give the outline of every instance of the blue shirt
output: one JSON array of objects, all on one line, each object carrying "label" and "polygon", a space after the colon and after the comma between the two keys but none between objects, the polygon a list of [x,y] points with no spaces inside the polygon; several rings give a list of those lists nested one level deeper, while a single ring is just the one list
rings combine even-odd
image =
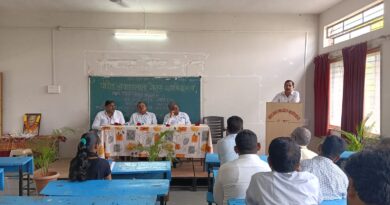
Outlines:
[{"label": "blue shirt", "polygon": [[228,135],[217,142],[217,150],[219,158],[221,165],[227,162],[232,161],[236,159],[238,159],[239,155],[235,152],[234,148],[236,144],[235,143],[235,139],[237,134],[230,134]]}]

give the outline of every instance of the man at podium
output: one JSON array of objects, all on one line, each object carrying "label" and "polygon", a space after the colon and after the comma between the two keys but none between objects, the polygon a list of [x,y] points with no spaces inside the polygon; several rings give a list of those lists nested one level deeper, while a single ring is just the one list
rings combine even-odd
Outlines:
[{"label": "man at podium", "polygon": [[284,91],[280,93],[279,93],[273,98],[272,102],[289,103],[299,103],[300,101],[300,97],[299,92],[294,90],[294,82],[291,80],[286,80],[284,84]]}]

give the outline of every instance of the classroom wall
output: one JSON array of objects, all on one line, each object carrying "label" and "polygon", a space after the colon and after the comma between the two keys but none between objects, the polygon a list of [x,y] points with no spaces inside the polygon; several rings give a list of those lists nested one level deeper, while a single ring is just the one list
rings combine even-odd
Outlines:
[{"label": "classroom wall", "polygon": [[[227,117],[237,115],[243,117],[245,128],[254,130],[264,145],[265,121],[265,102],[272,100],[275,94],[283,90],[283,84],[286,79],[294,80],[305,104],[305,123],[313,130],[313,68],[312,60],[317,52],[317,37],[318,19],[316,15],[239,15],[177,14],[147,14],[147,28],[167,29],[169,40],[164,42],[123,42],[113,39],[113,32],[111,28],[143,28],[143,14],[88,13],[0,12],[0,71],[4,73],[4,133],[20,133],[22,129],[22,114],[27,113],[42,113],[41,134],[50,134],[52,129],[65,126],[76,128],[80,133],[88,129],[88,74],[96,70],[89,59],[91,52],[101,53],[100,57],[122,52],[142,53],[149,56],[158,53],[177,56],[200,54],[205,57],[203,67],[180,69],[150,69],[140,68],[130,71],[104,69],[100,70],[105,76],[127,74],[145,76],[171,76],[202,75],[202,116],[215,115]],[[61,145],[61,157],[73,157],[79,136],[73,136],[66,143]],[[64,29],[54,30],[54,74],[51,65],[51,29],[57,26],[68,27]],[[48,94],[46,87],[53,82],[61,86],[61,94]],[[98,61],[99,57],[91,61]]]},{"label": "classroom wall", "polygon": [[381,134],[385,136],[390,136],[390,127],[385,125],[390,119],[390,94],[386,88],[390,87],[390,71],[386,68],[390,67],[390,59],[386,56],[390,56],[390,41],[385,39],[373,40],[383,36],[390,35],[390,11],[390,0],[384,0],[385,4],[385,15],[384,28],[335,45],[324,48],[323,45],[323,34],[324,26],[328,25],[333,22],[375,1],[371,0],[345,0],[324,12],[319,17],[319,37],[318,46],[320,54],[337,51],[345,47],[363,42],[368,41],[370,47],[380,47],[382,53],[381,62],[382,64],[381,69],[381,126]]}]

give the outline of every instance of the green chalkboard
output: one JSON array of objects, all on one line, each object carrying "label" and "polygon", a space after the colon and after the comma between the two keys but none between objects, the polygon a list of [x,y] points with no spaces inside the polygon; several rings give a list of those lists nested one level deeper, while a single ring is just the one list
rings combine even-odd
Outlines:
[{"label": "green chalkboard", "polygon": [[201,96],[200,77],[107,77],[89,76],[90,102],[90,125],[91,125],[97,113],[104,109],[104,102],[107,100],[114,100],[117,106],[117,110],[121,110],[124,115],[127,123],[132,113],[136,112],[136,105],[138,101],[145,101],[148,105],[148,111],[155,113],[159,124],[163,122],[164,115],[169,112],[167,106],[170,101],[176,101],[180,108],[180,111],[185,112],[189,115],[192,123],[200,122],[200,100]]}]

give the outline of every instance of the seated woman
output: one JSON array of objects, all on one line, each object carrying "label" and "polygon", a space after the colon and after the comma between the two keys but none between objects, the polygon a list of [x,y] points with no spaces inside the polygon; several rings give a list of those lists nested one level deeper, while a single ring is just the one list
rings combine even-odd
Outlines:
[{"label": "seated woman", "polygon": [[69,172],[69,179],[72,181],[81,181],[97,179],[106,179],[111,180],[111,171],[110,166],[107,160],[98,157],[97,150],[100,143],[100,139],[96,132],[89,132],[82,135],[78,148],[76,157],[71,160]]}]

